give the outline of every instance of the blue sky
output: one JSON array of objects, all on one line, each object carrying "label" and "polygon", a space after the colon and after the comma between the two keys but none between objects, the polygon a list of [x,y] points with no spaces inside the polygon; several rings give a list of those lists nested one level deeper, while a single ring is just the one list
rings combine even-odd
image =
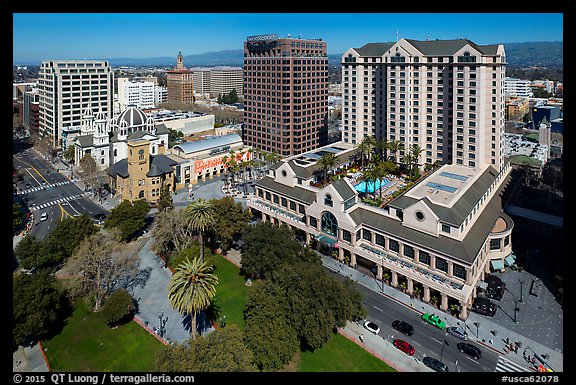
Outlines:
[{"label": "blue sky", "polygon": [[370,42],[395,41],[396,35],[417,40],[467,38],[478,44],[489,44],[534,41],[563,41],[563,13],[316,13],[75,13],[13,13],[13,64],[32,64],[51,59],[58,60],[71,59],[175,57],[180,49],[186,55],[225,50],[242,49],[246,36],[276,33],[282,38],[290,34],[295,37],[301,34],[303,38],[321,38],[327,42],[328,53],[342,53],[351,47],[359,47]]}]

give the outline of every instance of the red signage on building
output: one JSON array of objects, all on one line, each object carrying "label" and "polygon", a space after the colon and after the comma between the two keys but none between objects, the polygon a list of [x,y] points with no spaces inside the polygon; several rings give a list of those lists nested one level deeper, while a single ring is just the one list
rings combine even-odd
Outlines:
[{"label": "red signage on building", "polygon": [[[219,157],[202,160],[196,161],[194,164],[195,173],[199,175],[203,174],[206,169],[214,168],[221,166],[223,162],[222,160],[224,156],[227,156],[227,159],[230,159],[230,155],[225,154]],[[250,160],[250,153],[247,149],[245,152],[237,152],[235,158],[236,162],[246,161]]]}]

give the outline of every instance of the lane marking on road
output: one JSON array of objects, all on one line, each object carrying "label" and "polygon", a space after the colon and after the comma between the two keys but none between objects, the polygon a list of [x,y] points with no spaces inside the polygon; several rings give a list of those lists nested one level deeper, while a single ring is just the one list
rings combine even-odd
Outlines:
[{"label": "lane marking on road", "polygon": [[480,365],[478,361],[470,357],[466,357],[466,358],[475,363],[479,365]]},{"label": "lane marking on road", "polygon": [[378,307],[373,305],[373,307],[382,312],[383,310]]},{"label": "lane marking on road", "polygon": [[444,343],[443,342],[436,339],[432,337],[430,337],[430,338],[440,344]]}]

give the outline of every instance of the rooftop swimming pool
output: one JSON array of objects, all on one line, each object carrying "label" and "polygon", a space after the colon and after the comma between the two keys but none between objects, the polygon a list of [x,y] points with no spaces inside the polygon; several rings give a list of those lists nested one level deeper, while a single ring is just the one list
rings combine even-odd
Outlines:
[{"label": "rooftop swimming pool", "polygon": [[360,192],[365,193],[372,193],[376,191],[390,183],[389,180],[385,179],[380,179],[382,180],[370,181],[371,182],[364,181],[354,186],[355,189]]}]

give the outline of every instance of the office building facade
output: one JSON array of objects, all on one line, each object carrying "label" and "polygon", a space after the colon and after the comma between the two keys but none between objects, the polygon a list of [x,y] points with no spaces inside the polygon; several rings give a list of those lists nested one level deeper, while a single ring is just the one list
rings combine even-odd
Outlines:
[{"label": "office building facade", "polygon": [[299,154],[319,147],[327,143],[328,83],[327,43],[319,39],[280,38],[274,35],[249,36],[244,44],[244,125],[243,140],[245,144],[269,152],[275,152],[283,156]]},{"label": "office building facade", "polygon": [[130,105],[134,105],[139,108],[143,109],[154,108],[155,106],[155,86],[153,82],[149,81],[132,81],[127,78],[118,78],[118,97],[119,107],[121,111],[126,109]]},{"label": "office building facade", "polygon": [[390,141],[400,141],[405,148],[399,152],[399,159],[415,145],[423,150],[419,157],[418,164],[458,164],[476,168],[485,162],[500,170],[503,166],[502,147],[504,128],[504,92],[505,54],[503,45],[490,45],[480,46],[466,39],[423,41],[401,39],[396,42],[382,43],[369,43],[359,48],[349,48],[342,57],[343,108],[342,112],[343,142],[357,144],[365,137],[369,136]]},{"label": "office building facade", "polygon": [[39,100],[39,133],[42,138],[48,137],[53,148],[62,148],[62,128],[81,126],[83,113],[88,107],[94,111],[101,111],[108,118],[112,118],[114,93],[114,74],[108,61],[86,60],[56,61],[42,61],[40,68],[38,84]]},{"label": "office building facade", "polygon": [[177,64],[174,69],[166,72],[167,76],[167,103],[193,104],[195,100],[194,97],[193,73],[184,67],[183,57],[180,51],[177,57]]}]

